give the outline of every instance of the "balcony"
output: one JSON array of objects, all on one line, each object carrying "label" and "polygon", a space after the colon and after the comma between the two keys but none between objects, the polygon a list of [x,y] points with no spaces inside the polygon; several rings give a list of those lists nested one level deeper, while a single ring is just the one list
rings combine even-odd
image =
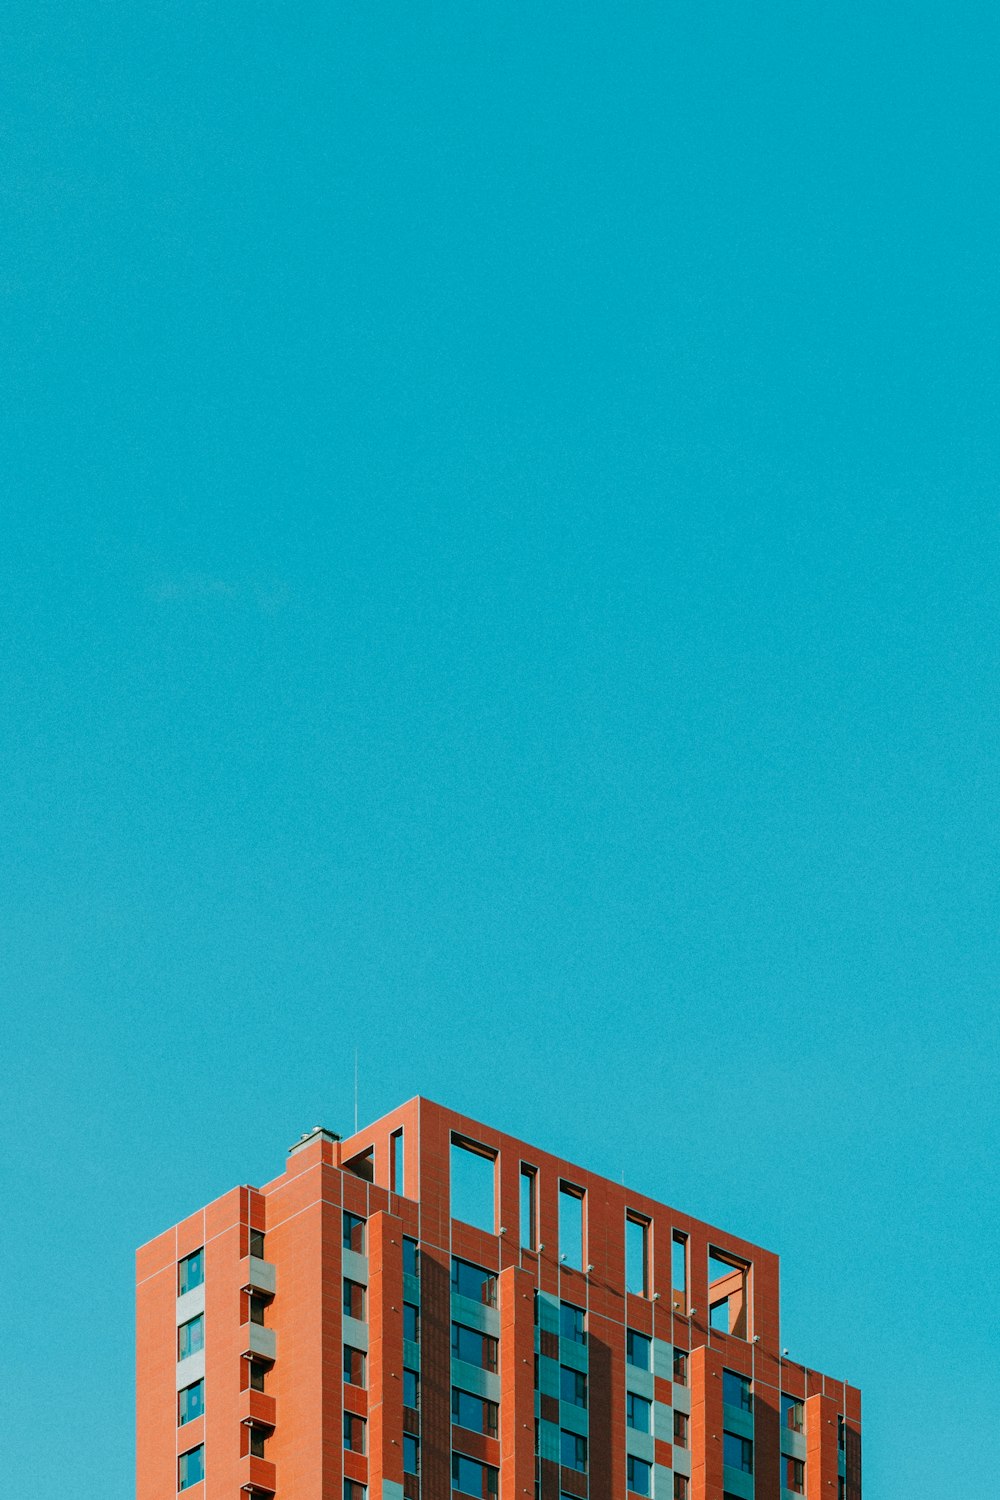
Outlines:
[{"label": "balcony", "polygon": [[275,1296],[276,1290],[276,1266],[272,1263],[249,1254],[241,1262],[242,1290],[248,1293],[254,1292],[269,1297]]},{"label": "balcony", "polygon": [[241,1490],[248,1495],[272,1496],[275,1492],[275,1465],[268,1460],[250,1455],[246,1455],[240,1461],[239,1477]]},{"label": "balcony", "polygon": [[274,1329],[250,1321],[242,1325],[243,1347],[241,1352],[246,1356],[254,1356],[272,1363],[276,1357],[276,1335]]},{"label": "balcony", "polygon": [[276,1405],[274,1397],[263,1392],[247,1388],[241,1392],[239,1413],[241,1422],[247,1425],[273,1428],[276,1420]]}]

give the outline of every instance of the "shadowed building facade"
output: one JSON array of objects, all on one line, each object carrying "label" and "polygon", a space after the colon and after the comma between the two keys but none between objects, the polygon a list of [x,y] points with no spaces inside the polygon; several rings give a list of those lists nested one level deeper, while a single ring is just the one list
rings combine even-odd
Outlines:
[{"label": "shadowed building facade", "polygon": [[145,1245],[137,1254],[137,1500],[234,1500],[240,1496],[287,1500],[693,1500],[861,1500],[859,1390],[781,1357],[776,1255],[420,1097],[346,1140],[319,1128],[291,1147],[283,1174],[261,1188],[238,1187]]}]

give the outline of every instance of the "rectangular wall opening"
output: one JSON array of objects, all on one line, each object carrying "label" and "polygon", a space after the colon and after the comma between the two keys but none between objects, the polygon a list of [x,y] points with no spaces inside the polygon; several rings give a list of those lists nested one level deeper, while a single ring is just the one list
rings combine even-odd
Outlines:
[{"label": "rectangular wall opening", "polygon": [[403,1128],[401,1128],[390,1135],[390,1190],[400,1195],[405,1195],[404,1136]]},{"label": "rectangular wall opening", "polygon": [[374,1146],[369,1146],[349,1159],[343,1162],[343,1170],[347,1171],[367,1182],[373,1183],[375,1179],[374,1168]]},{"label": "rectangular wall opening", "polygon": [[626,1268],[626,1291],[648,1298],[650,1292],[649,1279],[649,1221],[640,1215],[627,1210],[625,1230]]},{"label": "rectangular wall opening", "polygon": [[709,1327],[743,1339],[749,1338],[749,1264],[725,1251],[710,1246],[708,1259],[709,1295]]},{"label": "rectangular wall opening", "polygon": [[559,1253],[561,1262],[575,1269],[584,1269],[584,1190],[569,1183],[561,1181],[559,1187]]},{"label": "rectangular wall opening", "polygon": [[522,1162],[520,1170],[520,1243],[522,1247],[534,1251],[537,1246],[537,1169]]},{"label": "rectangular wall opening", "polygon": [[451,1217],[492,1234],[496,1232],[495,1205],[496,1154],[481,1144],[453,1134],[451,1140],[450,1163],[450,1209]]},{"label": "rectangular wall opening", "polygon": [[688,1275],[687,1271],[688,1235],[676,1230],[672,1233],[671,1260],[672,1308],[682,1315],[686,1315],[688,1306]]}]

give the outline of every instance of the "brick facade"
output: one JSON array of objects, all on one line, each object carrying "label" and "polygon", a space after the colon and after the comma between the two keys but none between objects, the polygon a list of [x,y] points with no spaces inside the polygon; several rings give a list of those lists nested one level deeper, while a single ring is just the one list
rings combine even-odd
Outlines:
[{"label": "brick facade", "polygon": [[[860,1392],[780,1356],[778,1258],[771,1253],[419,1097],[346,1141],[318,1130],[293,1147],[282,1175],[259,1190],[239,1187],[147,1244],[137,1254],[137,1500],[227,1500],[255,1495],[265,1500],[446,1500],[472,1494],[484,1500],[626,1500],[647,1494],[658,1500],[860,1500]],[[477,1226],[451,1216],[452,1140],[492,1176],[493,1196]],[[640,1287],[626,1288],[626,1218],[645,1255]],[[560,1232],[560,1202],[583,1222],[582,1245]],[[451,1275],[455,1258],[468,1264],[456,1286]]]}]

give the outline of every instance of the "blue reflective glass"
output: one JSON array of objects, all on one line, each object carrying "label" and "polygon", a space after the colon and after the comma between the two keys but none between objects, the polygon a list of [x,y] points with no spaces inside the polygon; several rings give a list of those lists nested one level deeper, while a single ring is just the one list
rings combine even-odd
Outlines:
[{"label": "blue reflective glass", "polygon": [[649,1400],[633,1393],[627,1393],[627,1424],[630,1428],[645,1433],[649,1433],[650,1427],[651,1404]]},{"label": "blue reflective glass", "polygon": [[560,1333],[561,1337],[580,1343],[586,1343],[585,1320],[585,1315],[583,1310],[563,1301],[560,1305]]},{"label": "blue reflective glass", "polygon": [[183,1324],[178,1329],[178,1358],[183,1359],[201,1350],[204,1345],[203,1315],[199,1315]]},{"label": "blue reflective glass", "polygon": [[415,1475],[419,1474],[419,1443],[417,1438],[410,1434],[403,1433],[403,1463],[404,1473]]},{"label": "blue reflective glass", "polygon": [[496,1305],[496,1274],[475,1264],[453,1257],[451,1280],[453,1293],[492,1306]]},{"label": "blue reflective glass", "polygon": [[178,1487],[182,1490],[202,1481],[205,1477],[204,1466],[204,1446],[199,1446],[181,1455],[178,1461]]},{"label": "blue reflective glass", "polygon": [[560,1397],[562,1401],[582,1407],[586,1407],[586,1379],[585,1375],[567,1366],[560,1366]]},{"label": "blue reflective glass", "polygon": [[627,1362],[636,1367],[646,1371],[650,1370],[650,1357],[651,1343],[650,1338],[634,1330],[627,1330],[626,1350]]},{"label": "blue reflective glass", "polygon": [[204,1381],[200,1379],[189,1386],[182,1389],[178,1395],[178,1425],[183,1425],[201,1416],[204,1411]]},{"label": "blue reflective glass", "polygon": [[651,1465],[647,1462],[629,1455],[627,1462],[627,1484],[629,1491],[641,1496],[651,1496]]},{"label": "blue reflective glass", "polygon": [[562,1465],[580,1472],[586,1472],[586,1456],[587,1450],[586,1439],[563,1428],[560,1433],[560,1457]]},{"label": "blue reflective glass", "polygon": [[204,1278],[204,1252],[202,1248],[181,1260],[178,1264],[178,1294],[182,1295],[203,1284]]},{"label": "blue reflective glass", "polygon": [[753,1469],[753,1446],[751,1440],[724,1430],[723,1437],[723,1464],[750,1474]]}]

